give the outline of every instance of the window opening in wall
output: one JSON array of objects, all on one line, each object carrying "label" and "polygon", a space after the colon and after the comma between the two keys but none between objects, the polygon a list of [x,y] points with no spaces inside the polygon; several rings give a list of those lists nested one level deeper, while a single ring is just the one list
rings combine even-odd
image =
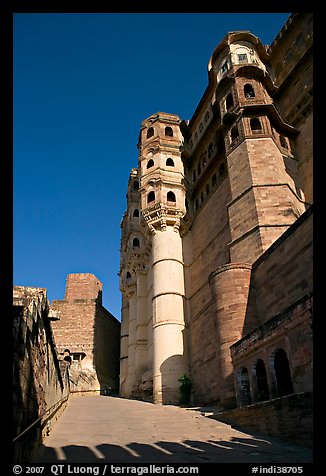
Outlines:
[{"label": "window opening in wall", "polygon": [[224,74],[227,70],[228,68],[227,61],[225,61],[222,66],[221,69],[222,74]]},{"label": "window opening in wall", "polygon": [[239,135],[239,131],[237,126],[236,125],[232,127],[231,132],[231,143],[233,143],[237,138],[238,140]]},{"label": "window opening in wall", "polygon": [[220,177],[224,174],[225,170],[225,165],[223,162],[219,167],[219,175]]},{"label": "window opening in wall", "polygon": [[295,41],[295,45],[297,48],[301,48],[304,45],[305,41],[304,43],[304,38],[302,33],[299,33],[299,34],[296,39]]},{"label": "window opening in wall", "polygon": [[194,169],[193,174],[193,182],[197,181],[196,180],[196,172]]},{"label": "window opening in wall", "polygon": [[292,381],[290,368],[288,359],[286,353],[283,349],[278,349],[275,354],[274,361],[274,366],[277,388],[277,396],[280,397],[294,393],[293,392],[293,385]]},{"label": "window opening in wall", "polygon": [[197,170],[199,176],[201,172],[201,165],[199,161],[197,169]]},{"label": "window opening in wall", "polygon": [[172,158],[167,158],[166,162],[166,166],[170,166],[174,167],[174,162]]},{"label": "window opening in wall", "polygon": [[212,143],[210,143],[208,147],[208,157],[210,158],[213,152],[214,148]]},{"label": "window opening in wall", "polygon": [[153,191],[149,192],[149,193],[147,197],[147,203],[149,203],[155,201],[155,193],[156,192]]},{"label": "window opening in wall", "polygon": [[250,123],[251,131],[254,132],[261,132],[262,128],[262,126],[259,118],[255,117],[254,117],[250,119]]},{"label": "window opening in wall", "polygon": [[131,278],[131,276],[130,272],[127,272],[126,274],[126,278],[127,280]]},{"label": "window opening in wall", "polygon": [[212,177],[212,186],[214,187],[216,185],[217,181],[217,176],[215,172]]},{"label": "window opening in wall", "polygon": [[244,406],[249,405],[252,403],[251,396],[250,385],[248,371],[246,367],[244,367],[240,372],[239,380],[240,400],[240,406]]},{"label": "window opening in wall", "polygon": [[210,190],[209,185],[210,184],[206,184],[206,195],[209,195]]},{"label": "window opening in wall", "polygon": [[281,146],[287,149],[288,149],[288,146],[286,138],[282,135],[280,135],[280,142]]},{"label": "window opening in wall", "polygon": [[269,391],[267,377],[265,365],[263,360],[259,359],[256,365],[256,381],[257,385],[258,401],[264,401],[269,399]]},{"label": "window opening in wall", "polygon": [[200,201],[202,204],[204,200],[204,196],[203,192],[201,192],[200,197]]},{"label": "window opening in wall", "polygon": [[247,99],[256,97],[255,96],[255,94],[253,86],[250,84],[248,83],[244,85],[244,94]]},{"label": "window opening in wall", "polygon": [[153,136],[154,134],[154,129],[155,128],[151,127],[147,130],[147,139]]},{"label": "window opening in wall", "polygon": [[148,160],[147,165],[147,169],[148,169],[154,166],[154,162],[153,159],[149,159],[151,160]]},{"label": "window opening in wall", "polygon": [[248,55],[243,53],[241,54],[236,55],[238,56],[238,62],[241,63],[248,62],[247,56]]},{"label": "window opening in wall", "polygon": [[138,181],[134,181],[133,185],[133,189],[135,190],[139,190],[139,182]]},{"label": "window opening in wall", "polygon": [[138,238],[137,237],[133,239],[133,248],[140,248],[140,242]]},{"label": "window opening in wall", "polygon": [[174,202],[176,202],[176,198],[174,193],[171,191],[170,190],[167,194],[167,201],[172,202],[176,203]]},{"label": "window opening in wall", "polygon": [[290,49],[285,53],[284,62],[285,64],[290,62],[292,58],[292,50]]},{"label": "window opening in wall", "polygon": [[228,111],[234,104],[232,93],[229,93],[226,98],[225,102],[226,110]]},{"label": "window opening in wall", "polygon": [[139,217],[139,210],[137,209],[135,209],[133,213],[133,217]]},{"label": "window opening in wall", "polygon": [[168,127],[165,127],[165,136],[173,137],[173,130],[170,126],[166,126]]}]

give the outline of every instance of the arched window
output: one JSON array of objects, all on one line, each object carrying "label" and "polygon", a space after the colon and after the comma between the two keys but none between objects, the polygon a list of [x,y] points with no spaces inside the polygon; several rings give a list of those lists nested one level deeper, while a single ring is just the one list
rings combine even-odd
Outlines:
[{"label": "arched window", "polygon": [[149,203],[155,201],[155,193],[156,192],[153,191],[149,192],[149,193],[147,197],[147,203]]},{"label": "arched window", "polygon": [[167,158],[166,162],[166,166],[170,166],[174,167],[174,162],[172,158]]},{"label": "arched window", "polygon": [[252,132],[261,132],[262,128],[262,126],[259,118],[255,117],[254,117],[250,119],[250,125]]},{"label": "arched window", "polygon": [[140,242],[138,238],[137,237],[133,239],[133,248],[140,248]]},{"label": "arched window", "polygon": [[136,208],[133,212],[133,217],[139,217],[139,210],[137,209]]},{"label": "arched window", "polygon": [[212,186],[214,187],[216,185],[217,181],[217,176],[215,172],[212,177]]},{"label": "arched window", "polygon": [[133,189],[135,190],[139,190],[139,182],[135,180],[133,184]]},{"label": "arched window", "polygon": [[249,376],[248,371],[246,367],[243,367],[239,373],[239,386],[240,406],[244,406],[252,404],[250,388]]},{"label": "arched window", "polygon": [[248,83],[244,85],[244,92],[245,98],[254,98],[255,96],[255,94],[253,86],[250,84]]},{"label": "arched window", "polygon": [[154,166],[154,162],[153,159],[149,159],[147,163],[147,169],[148,169]]},{"label": "arched window", "polygon": [[210,190],[209,185],[210,184],[206,184],[206,195],[209,195]]},{"label": "arched window", "polygon": [[288,149],[288,146],[286,138],[282,135],[280,135],[280,142],[281,146],[287,149]]},{"label": "arched window", "polygon": [[227,112],[234,104],[232,93],[229,93],[227,96],[225,102]]},{"label": "arched window", "polygon": [[256,367],[256,381],[257,385],[258,401],[264,401],[269,399],[269,390],[268,386],[267,377],[264,361],[260,358],[257,362]]},{"label": "arched window", "polygon": [[204,196],[203,192],[201,192],[200,197],[200,201],[202,204],[204,200]]},{"label": "arched window", "polygon": [[69,349],[65,349],[64,351],[64,355],[63,360],[67,361],[70,365],[72,361],[71,357],[70,352],[70,350]]},{"label": "arched window", "polygon": [[238,127],[236,125],[232,127],[231,132],[231,143],[233,143],[237,138],[238,140],[239,134]]},{"label": "arched window", "polygon": [[166,126],[168,127],[165,127],[165,136],[173,137],[173,130],[170,126]]},{"label": "arched window", "polygon": [[176,202],[176,198],[174,193],[171,191],[170,190],[167,194],[167,201],[172,202],[176,203],[174,202]]},{"label": "arched window", "polygon": [[225,170],[225,165],[223,162],[219,167],[219,175],[220,177],[224,174]]},{"label": "arched window", "polygon": [[304,44],[305,43],[304,38],[302,33],[299,33],[299,34],[296,39],[295,41],[295,45],[298,49],[302,47]]},{"label": "arched window", "polygon": [[131,277],[131,276],[130,272],[127,272],[126,274],[126,278],[128,281]]},{"label": "arched window", "polygon": [[210,143],[208,147],[208,157],[210,158],[213,152],[214,148],[212,143]]},{"label": "arched window", "polygon": [[154,134],[154,129],[155,128],[151,127],[147,130],[147,139],[153,136]]},{"label": "arched window", "polygon": [[275,354],[274,361],[274,366],[277,388],[277,396],[280,397],[293,393],[293,387],[290,368],[288,360],[286,353],[283,349],[278,349]]}]

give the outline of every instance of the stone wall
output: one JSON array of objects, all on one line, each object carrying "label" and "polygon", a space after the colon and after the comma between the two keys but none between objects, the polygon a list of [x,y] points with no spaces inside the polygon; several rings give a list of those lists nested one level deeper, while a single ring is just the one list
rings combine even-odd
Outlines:
[{"label": "stone wall", "polygon": [[65,299],[51,301],[51,323],[57,347],[61,359],[67,358],[71,364],[70,368],[71,391],[93,391],[106,393],[110,390],[117,391],[119,387],[119,362],[120,322],[102,306],[102,284],[97,277],[89,273],[67,275]]},{"label": "stone wall", "polygon": [[[253,264],[245,327],[244,337],[230,347],[234,371],[234,378],[237,396],[237,405],[241,406],[250,403],[274,398],[286,393],[312,391],[313,379],[313,349],[312,328],[313,324],[312,243],[312,206]],[[279,357],[283,359],[282,370],[277,363]],[[254,325],[255,320],[259,325]]]},{"label": "stone wall", "polygon": [[256,404],[222,412],[211,416],[214,419],[235,426],[240,426],[243,431],[247,430],[276,437],[298,445],[311,448],[313,444],[313,405],[312,394],[309,392],[287,396]]},{"label": "stone wall", "polygon": [[313,289],[313,210],[311,206],[254,264],[252,271],[253,276],[252,283],[252,287],[255,291],[248,299],[255,299],[255,313],[260,323],[262,324],[306,295],[310,294]]},{"label": "stone wall", "polygon": [[[56,349],[48,316],[48,304],[45,289],[28,287],[14,286],[13,299],[14,309],[13,322],[13,432],[15,438],[29,426],[36,421],[33,427],[15,441],[14,446],[14,459],[16,463],[29,461],[40,443],[44,435],[50,431],[51,426],[65,407],[69,392],[69,385],[66,361],[60,364],[57,358]],[[49,413],[45,414],[50,409]]]}]

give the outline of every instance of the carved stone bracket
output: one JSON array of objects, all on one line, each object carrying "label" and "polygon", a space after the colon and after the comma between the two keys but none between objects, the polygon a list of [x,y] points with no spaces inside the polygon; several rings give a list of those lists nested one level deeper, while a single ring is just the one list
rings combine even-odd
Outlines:
[{"label": "carved stone bracket", "polygon": [[182,210],[162,205],[161,203],[157,203],[152,206],[142,210],[142,213],[144,220],[150,231],[154,235],[157,229],[161,229],[161,231],[165,231],[168,226],[173,226],[174,231],[178,232],[180,227],[180,223],[185,213]]}]

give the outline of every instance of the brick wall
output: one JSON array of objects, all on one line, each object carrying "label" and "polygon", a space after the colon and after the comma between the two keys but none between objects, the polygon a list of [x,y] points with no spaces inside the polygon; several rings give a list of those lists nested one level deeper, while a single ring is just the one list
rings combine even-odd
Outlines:
[{"label": "brick wall", "polygon": [[208,280],[209,274],[219,266],[229,261],[228,249],[227,245],[231,239],[226,205],[230,199],[229,181],[227,176],[217,184],[217,188],[210,198],[200,210],[194,220],[191,230],[183,240],[185,269],[186,294],[188,298],[187,304],[189,339],[189,354],[191,362],[191,372],[194,385],[196,402],[208,403],[217,402],[220,377],[217,354],[215,322],[215,309],[210,286]]},{"label": "brick wall", "polygon": [[260,323],[263,323],[292,304],[299,300],[304,296],[312,292],[313,284],[312,264],[313,256],[313,238],[312,233],[313,221],[312,206],[253,264],[252,272],[253,276],[252,284],[256,293],[255,298],[256,310],[255,312]]},{"label": "brick wall", "polygon": [[97,277],[89,273],[82,274],[71,274],[67,276],[65,299],[53,301],[50,307],[53,314],[52,327],[59,353],[63,355],[67,348],[70,352],[72,361],[70,369],[70,375],[72,382],[72,391],[104,391],[109,387],[114,391],[118,390],[119,368],[120,322],[102,306],[102,284]]}]

